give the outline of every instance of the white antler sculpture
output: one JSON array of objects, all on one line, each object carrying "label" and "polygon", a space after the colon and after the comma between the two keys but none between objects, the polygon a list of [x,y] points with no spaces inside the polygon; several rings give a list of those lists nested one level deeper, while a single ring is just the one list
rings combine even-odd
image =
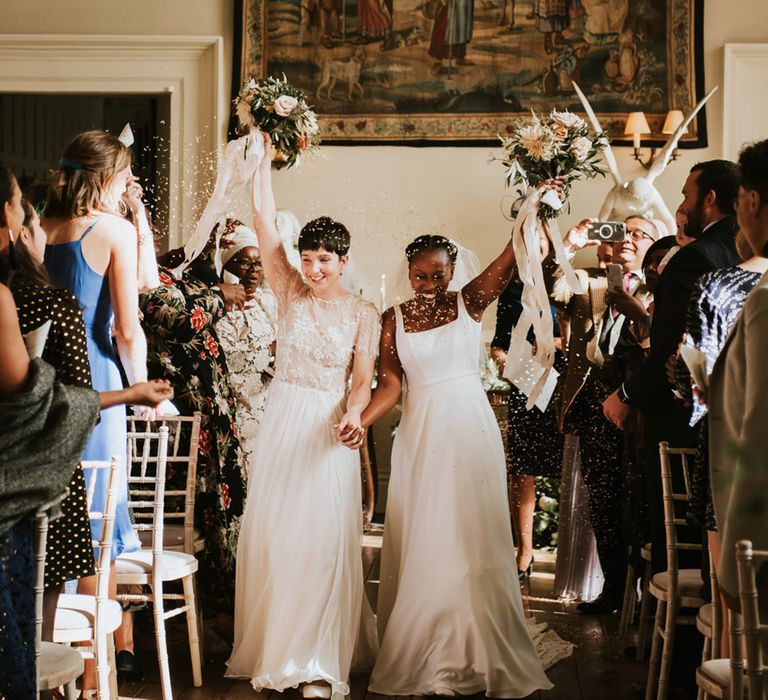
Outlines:
[{"label": "white antler sculpture", "polygon": [[[676,231],[675,219],[653,183],[665,169],[683,133],[696,115],[717,89],[717,86],[701,99],[694,109],[670,137],[655,159],[645,175],[626,181],[620,173],[616,159],[609,144],[603,152],[605,160],[614,180],[615,185],[608,194],[599,213],[600,220],[611,219],[623,220],[635,214],[662,220],[671,235]],[[573,86],[581,101],[595,131],[602,131],[599,122],[590,104],[578,86],[574,81]]]}]

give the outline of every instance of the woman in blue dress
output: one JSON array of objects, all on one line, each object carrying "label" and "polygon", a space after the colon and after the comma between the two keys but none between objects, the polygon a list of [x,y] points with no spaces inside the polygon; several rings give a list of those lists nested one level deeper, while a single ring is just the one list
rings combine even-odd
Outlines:
[{"label": "woman in blue dress", "polygon": [[[131,156],[129,151],[114,135],[101,131],[88,131],[78,135],[66,146],[49,191],[44,217],[41,222],[48,239],[45,254],[45,265],[55,286],[69,290],[80,302],[85,323],[93,388],[97,391],[120,389],[122,382],[112,339],[113,333],[121,363],[129,384],[147,380],[146,341],[139,320],[137,276],[138,272],[139,243],[152,246],[152,240],[140,241],[135,227],[119,215],[118,206],[131,177]],[[126,460],[126,413],[120,406],[101,411],[101,420],[94,430],[83,454],[84,460],[107,460],[116,454]],[[127,485],[124,472],[115,520],[112,558],[140,549],[140,542],[130,520],[127,503]],[[94,588],[95,580],[80,579],[79,590],[89,592]],[[105,496],[106,483],[97,486],[95,498]]]}]

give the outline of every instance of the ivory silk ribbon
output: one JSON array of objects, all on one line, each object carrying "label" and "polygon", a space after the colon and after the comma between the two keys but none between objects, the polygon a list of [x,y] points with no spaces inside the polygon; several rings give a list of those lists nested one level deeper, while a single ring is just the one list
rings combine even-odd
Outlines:
[{"label": "ivory silk ribbon", "polygon": [[[237,201],[241,190],[250,186],[253,177],[258,175],[258,167],[265,154],[264,141],[261,132],[255,130],[249,134],[227,143],[220,161],[215,187],[197,224],[194,233],[184,246],[185,257],[183,262],[172,271],[177,278],[191,262],[202,252],[215,226],[225,222],[232,201]],[[219,244],[224,227],[220,225],[217,237],[214,258],[217,273],[221,272],[222,265]]]},{"label": "ivory silk ribbon", "polygon": [[542,202],[557,211],[564,205],[554,190],[540,186],[529,194],[520,208],[513,227],[513,243],[519,276],[523,284],[522,301],[523,311],[513,330],[503,377],[510,379],[519,375],[530,362],[530,344],[527,339],[529,331],[533,329],[536,349],[533,358],[541,371],[528,398],[527,410],[532,408],[545,385],[554,361],[555,348],[550,303],[543,276],[539,237],[542,233],[549,238],[567,282],[577,294],[583,293],[583,286],[567,258],[559,230],[554,219],[543,223],[537,215]]}]

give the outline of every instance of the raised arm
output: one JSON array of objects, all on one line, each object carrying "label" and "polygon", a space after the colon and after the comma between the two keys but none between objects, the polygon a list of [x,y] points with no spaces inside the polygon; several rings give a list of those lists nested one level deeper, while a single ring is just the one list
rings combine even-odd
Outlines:
[{"label": "raised arm", "polygon": [[516,260],[511,237],[502,253],[480,274],[464,286],[462,293],[467,310],[476,321],[480,321],[484,311],[502,292],[508,285],[512,277]]},{"label": "raised arm", "polygon": [[252,205],[253,227],[259,241],[259,250],[267,281],[274,292],[280,296],[286,283],[296,272],[289,262],[275,223],[276,207],[271,178],[271,140],[268,134],[264,133],[265,147],[265,155],[252,181]]},{"label": "raised arm", "polygon": [[108,273],[111,299],[115,318],[114,327],[118,353],[130,385],[147,380],[147,356],[146,341],[139,319],[137,271],[137,231],[129,222],[115,217],[109,223],[108,232],[110,251],[110,261]]}]

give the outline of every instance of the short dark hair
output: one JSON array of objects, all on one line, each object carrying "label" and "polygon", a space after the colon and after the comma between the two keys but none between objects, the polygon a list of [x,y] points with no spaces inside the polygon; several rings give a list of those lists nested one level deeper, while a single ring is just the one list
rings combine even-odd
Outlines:
[{"label": "short dark hair", "polygon": [[458,251],[457,247],[446,237],[439,235],[421,235],[408,245],[405,252],[409,265],[414,257],[425,251],[436,250],[445,250],[452,264],[456,262]]},{"label": "short dark hair", "polygon": [[675,236],[669,235],[668,236],[664,236],[655,241],[647,250],[643,258],[642,267],[645,268],[648,264],[653,254],[659,251],[667,251],[677,244]]},{"label": "short dark hair", "polygon": [[715,203],[721,213],[726,215],[733,214],[741,179],[740,169],[737,164],[727,160],[716,159],[697,163],[691,168],[690,173],[698,173],[697,185],[699,189],[699,195],[700,199],[710,191],[714,191],[716,198]]},{"label": "short dark hair", "polygon": [[745,190],[758,192],[761,202],[768,203],[768,139],[744,146],[739,155],[738,163],[741,170],[742,185]]},{"label": "short dark hair", "polygon": [[323,247],[326,251],[335,253],[340,257],[348,254],[351,242],[350,233],[344,225],[327,216],[322,216],[307,223],[301,230],[298,241],[298,248],[300,252],[309,250],[316,251]]}]

